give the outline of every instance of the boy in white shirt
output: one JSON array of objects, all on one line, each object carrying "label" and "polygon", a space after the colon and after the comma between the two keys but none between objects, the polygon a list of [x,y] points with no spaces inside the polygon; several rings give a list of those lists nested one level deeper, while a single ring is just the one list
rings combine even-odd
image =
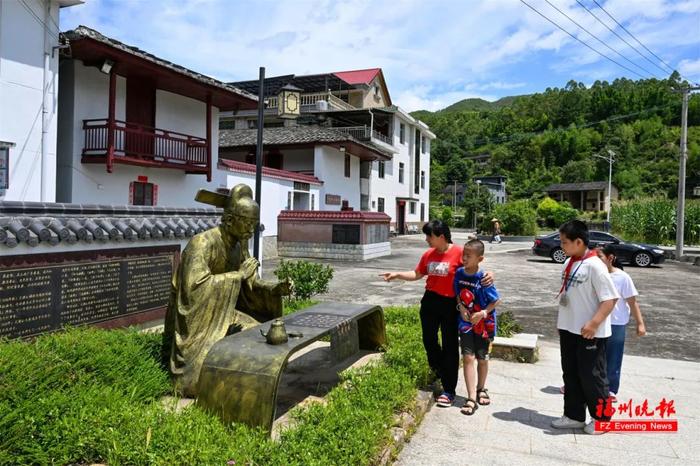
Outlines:
[{"label": "boy in white shirt", "polygon": [[[565,263],[559,295],[559,304],[557,326],[560,336],[561,363],[565,388],[564,399],[564,415],[551,423],[553,427],[566,429],[583,427],[587,434],[603,433],[595,430],[595,421],[608,421],[607,416],[598,417],[595,410],[600,400],[604,400],[609,396],[606,361],[606,342],[611,333],[610,315],[619,296],[605,264],[598,258],[596,253],[588,249],[589,236],[586,224],[578,220],[572,220],[562,225],[559,230],[562,250],[570,257]],[[585,423],[587,407],[593,421]]]}]

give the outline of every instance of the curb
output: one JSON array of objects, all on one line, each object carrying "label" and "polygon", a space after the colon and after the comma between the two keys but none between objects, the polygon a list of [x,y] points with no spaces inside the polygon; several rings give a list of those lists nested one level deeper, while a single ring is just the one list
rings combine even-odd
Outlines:
[{"label": "curb", "polygon": [[433,407],[433,393],[428,391],[418,390],[413,406],[407,411],[395,415],[392,422],[393,426],[390,431],[390,438],[387,444],[370,464],[378,466],[385,466],[392,463],[396,458],[415,430],[420,424],[424,416]]}]

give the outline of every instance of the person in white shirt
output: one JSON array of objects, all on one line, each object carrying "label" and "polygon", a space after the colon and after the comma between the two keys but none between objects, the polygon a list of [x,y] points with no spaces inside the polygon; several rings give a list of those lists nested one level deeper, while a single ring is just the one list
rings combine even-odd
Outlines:
[{"label": "person in white shirt", "polygon": [[[570,258],[565,262],[561,288],[558,295],[559,303],[557,325],[560,337],[561,363],[565,388],[564,399],[564,416],[551,422],[553,427],[565,429],[582,428],[589,434],[603,433],[595,430],[595,421],[608,421],[610,416],[600,415],[595,411],[599,401],[607,398],[609,393],[606,358],[606,343],[611,334],[610,315],[619,296],[605,264],[598,258],[596,252],[588,249],[589,236],[587,226],[579,220],[570,220],[559,228],[561,247]],[[586,425],[586,407],[593,421]]]},{"label": "person in white shirt", "polygon": [[622,268],[615,256],[613,247],[608,245],[603,248],[597,250],[598,256],[606,265],[620,297],[611,315],[611,336],[608,340],[606,347],[607,371],[609,382],[609,389],[611,401],[615,401],[619,389],[621,368],[624,350],[626,326],[632,314],[636,323],[636,336],[646,336],[646,329],[639,305],[636,298],[638,292],[630,276]]}]

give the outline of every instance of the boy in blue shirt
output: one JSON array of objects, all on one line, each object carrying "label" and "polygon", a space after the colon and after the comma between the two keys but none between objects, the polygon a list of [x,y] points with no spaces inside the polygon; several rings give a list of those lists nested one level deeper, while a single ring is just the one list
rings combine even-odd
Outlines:
[{"label": "boy in blue shirt", "polygon": [[[460,344],[463,357],[463,368],[468,396],[464,405],[461,410],[462,414],[471,415],[478,409],[478,405],[490,405],[490,398],[485,386],[488,370],[488,363],[490,348],[496,332],[496,307],[500,300],[497,290],[493,285],[486,287],[480,283],[484,273],[479,268],[479,264],[484,260],[484,243],[477,239],[472,239],[465,244],[462,257],[463,267],[458,268],[455,274],[454,285],[460,316],[458,320],[458,326],[460,337]],[[474,367],[475,358],[478,361],[476,371]]]}]

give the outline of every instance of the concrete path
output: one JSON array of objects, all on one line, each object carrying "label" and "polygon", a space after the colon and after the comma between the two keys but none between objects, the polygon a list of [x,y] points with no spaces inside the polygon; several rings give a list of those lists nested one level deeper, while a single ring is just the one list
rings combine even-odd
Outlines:
[{"label": "concrete path", "polygon": [[550,422],[562,414],[563,398],[559,391],[561,376],[558,345],[546,343],[540,348],[541,358],[537,364],[523,364],[491,360],[488,385],[493,405],[480,407],[472,417],[461,414],[459,408],[464,401],[465,389],[462,375],[459,382],[457,403],[451,408],[433,407],[399,457],[397,465],[557,465],[572,464],[631,465],[700,464],[700,405],[693,396],[700,386],[700,363],[631,356],[625,356],[620,401],[631,399],[635,405],[648,400],[652,410],[662,398],[674,400],[679,429],[677,433],[611,433],[594,436],[583,433],[582,429],[562,431],[550,428]]}]

